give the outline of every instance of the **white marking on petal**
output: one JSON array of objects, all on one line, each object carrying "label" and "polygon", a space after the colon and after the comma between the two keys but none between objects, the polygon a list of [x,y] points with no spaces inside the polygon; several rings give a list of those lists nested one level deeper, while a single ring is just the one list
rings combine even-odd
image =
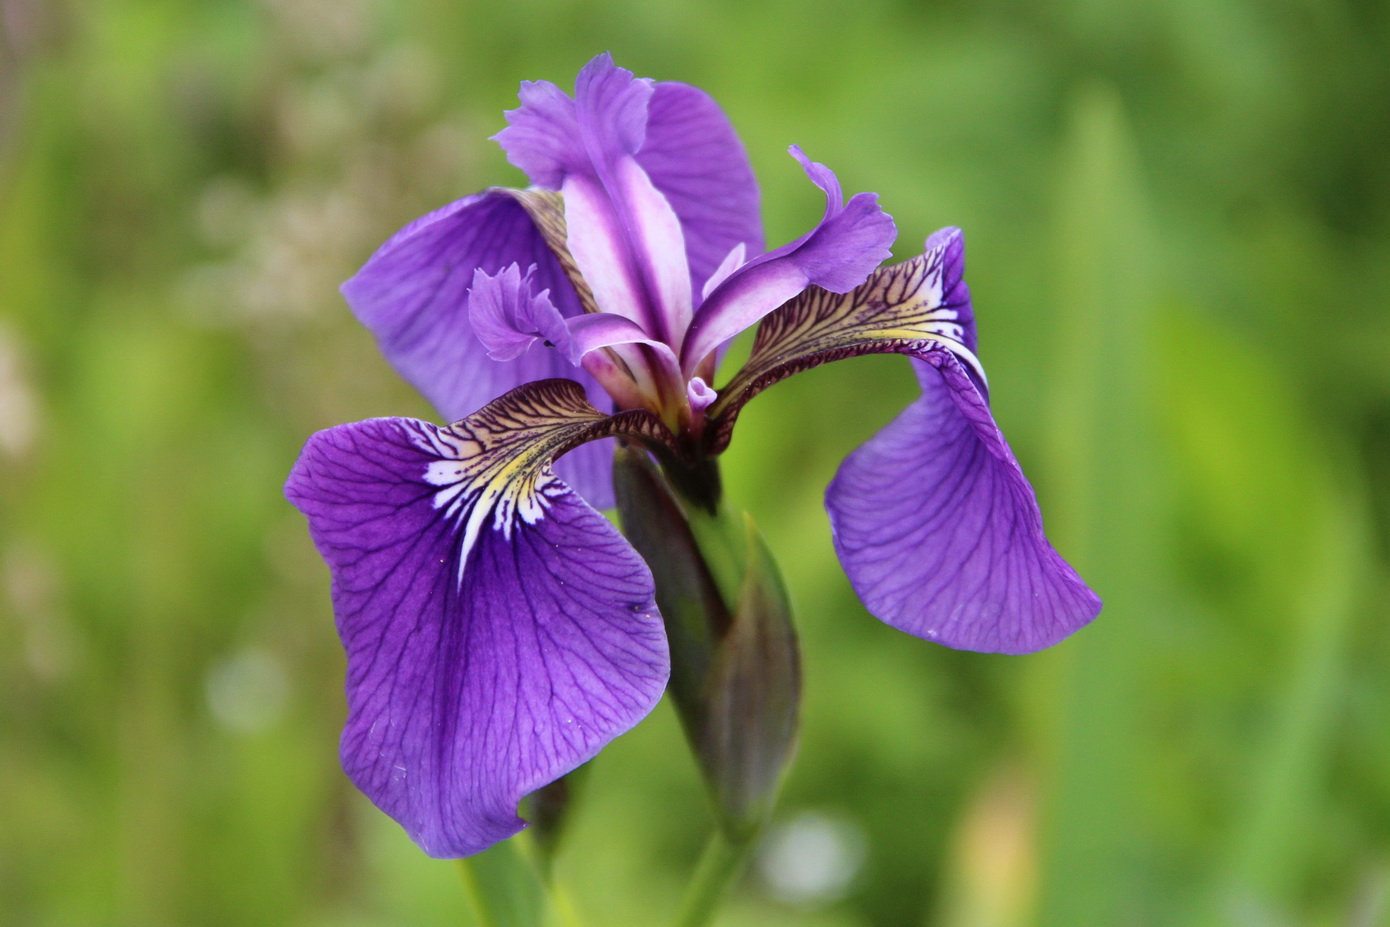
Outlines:
[{"label": "white marking on petal", "polygon": [[529,475],[524,462],[509,454],[489,453],[484,443],[456,430],[412,431],[412,442],[423,451],[439,458],[428,463],[423,474],[424,483],[441,488],[433,496],[433,507],[462,531],[456,576],[461,584],[468,558],[490,516],[493,530],[498,531],[510,542],[517,518],[531,526],[542,520],[550,504],[544,493],[559,479],[549,474]]}]

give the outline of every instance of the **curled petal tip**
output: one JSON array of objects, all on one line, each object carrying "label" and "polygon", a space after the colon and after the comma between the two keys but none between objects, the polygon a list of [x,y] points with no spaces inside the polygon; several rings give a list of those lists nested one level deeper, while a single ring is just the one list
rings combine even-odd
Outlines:
[{"label": "curled petal tip", "polygon": [[793,153],[804,166],[808,177],[826,193],[825,215],[811,232],[734,270],[696,312],[682,352],[686,370],[692,370],[721,343],[734,336],[812,285],[843,294],[864,282],[872,271],[891,254],[891,245],[897,234],[893,219],[878,206],[876,193],[858,193],[844,204],[838,179],[827,166],[809,160],[793,145]]},{"label": "curled petal tip", "polygon": [[549,290],[535,291],[533,284],[534,264],[523,276],[518,265],[514,263],[493,276],[480,269],[475,270],[468,300],[469,317],[475,334],[493,360],[502,361],[511,360],[523,354],[537,341],[543,341],[567,357],[569,353],[569,335],[564,319],[549,298]]}]

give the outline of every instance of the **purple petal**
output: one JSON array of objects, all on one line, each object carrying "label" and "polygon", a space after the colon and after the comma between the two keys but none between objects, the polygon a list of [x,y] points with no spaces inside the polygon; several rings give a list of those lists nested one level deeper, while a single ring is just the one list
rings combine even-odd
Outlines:
[{"label": "purple petal", "polygon": [[603,53],[588,61],[578,74],[575,85],[575,103],[579,118],[581,132],[592,163],[600,167],[624,156],[635,154],[642,146],[645,139],[649,103],[654,89],[652,80],[635,78],[631,72],[614,64],[611,54]]},{"label": "purple petal", "polygon": [[589,62],[577,78],[574,100],[549,81],[523,82],[520,95],[522,106],[506,114],[510,125],[495,137],[513,163],[538,185],[559,190],[566,175],[584,172],[609,183],[605,166],[631,154],[674,211],[683,230],[692,292],[697,294],[730,250],[741,243],[753,254],[763,249],[758,187],[745,150],[724,113],[707,93],[683,83],[636,80],[604,53]]},{"label": "purple petal", "polygon": [[475,334],[493,360],[504,361],[518,357],[538,341],[548,342],[551,347],[569,357],[569,338],[565,320],[550,301],[548,290],[536,292],[531,281],[534,267],[523,277],[517,265],[512,264],[495,276],[476,269],[469,293],[469,315]]},{"label": "purple petal", "polygon": [[813,284],[835,293],[845,293],[861,284],[888,255],[896,232],[892,219],[878,207],[876,194],[860,193],[842,205],[840,187],[834,174],[824,165],[812,162],[793,146],[792,153],[801,162],[809,178],[826,192],[827,206],[823,219],[810,233],[742,266],[710,294],[695,315],[682,352],[683,367],[692,372],[710,352]]},{"label": "purple petal", "polygon": [[740,242],[733,247],[716,268],[705,281],[702,287],[702,298],[706,298],[720,285],[747,262],[747,248]]},{"label": "purple petal", "polygon": [[948,350],[928,352],[917,366],[924,395],[844,462],[826,494],[836,550],[854,588],[871,613],[902,631],[955,648],[988,652],[1027,653],[1053,645],[1089,622],[1100,611],[1101,601],[1047,542],[1034,493],[965,368]]},{"label": "purple petal", "polygon": [[588,159],[579,132],[578,118],[573,99],[553,83],[543,81],[521,81],[519,96],[521,105],[518,109],[504,112],[509,125],[492,138],[505,150],[509,162],[523,171],[535,185],[557,190],[566,175]]},{"label": "purple petal", "polygon": [[[548,290],[551,302],[565,318],[583,312],[563,268],[526,210],[508,191],[487,191],[458,201],[416,220],[389,239],[341,289],[355,315],[376,337],[386,359],[449,420],[459,419],[512,388],[539,379],[564,375],[582,381],[595,405],[606,401],[600,386],[555,351],[529,351],[509,361],[493,361],[475,333],[468,314],[468,290],[478,269],[493,276],[512,264],[534,269],[529,277],[534,291]],[[559,473],[594,505],[611,506],[611,447],[607,442],[582,447],[559,465]]]},{"label": "purple petal", "polygon": [[574,99],[549,81],[522,82],[520,92],[521,107],[504,113],[509,125],[494,137],[511,163],[525,172],[535,185],[558,190],[567,174],[584,173],[599,177],[606,166],[624,155],[633,155],[644,143],[648,105],[653,93],[652,80],[634,78],[631,72],[617,67],[607,52],[590,60],[578,74]]},{"label": "purple petal", "polygon": [[[603,312],[593,313],[567,320],[570,357],[577,363],[581,363],[627,408],[642,408],[651,397],[665,395],[683,389],[684,381],[676,355],[666,343],[652,338],[636,323],[622,316]],[[609,358],[592,353],[608,347],[623,361],[619,369]]]},{"label": "purple petal", "polygon": [[962,344],[973,354],[978,354],[978,337],[969,288],[964,279],[964,240],[962,231],[955,227],[945,227],[931,234],[924,243],[924,254],[930,259],[940,261],[939,294],[934,301],[935,311],[945,317],[937,321],[935,331]]},{"label": "purple petal", "polygon": [[658,337],[670,340],[684,330],[691,316],[692,299],[682,233],[677,216],[634,159],[626,157],[609,165],[607,186],[584,174],[569,175],[562,186],[568,231],[567,246],[602,311],[630,318]]},{"label": "purple petal", "polygon": [[458,857],[476,853],[526,826],[515,814],[520,798],[592,758],[604,744],[639,721],[660,699],[669,661],[649,570],[613,527],[546,469],[530,485],[511,483],[479,463],[477,451],[497,452],[496,435],[467,427],[471,419],[449,430],[407,419],[379,419],[322,431],[310,440],[287,482],[286,496],[307,515],[314,540],[332,570],[334,610],[348,659],[348,717],[341,748],[344,769],[358,787],[433,857]]},{"label": "purple petal", "polygon": [[763,250],[759,192],[745,149],[724,113],[709,95],[693,86],[670,82],[658,82],[649,103],[646,139],[636,159],[671,205],[682,224],[693,292],[698,294],[729,252],[741,243],[753,255]]},{"label": "purple petal", "polygon": [[[615,503],[612,482],[612,465],[616,446],[614,440],[607,439],[586,444],[572,450],[555,462],[554,468],[559,477],[576,490],[591,505],[597,508],[611,508]],[[596,405],[607,402],[607,397],[602,388],[590,382],[588,389],[590,401]],[[582,371],[572,371],[570,376],[578,380],[592,381],[591,377]]]},{"label": "purple petal", "polygon": [[537,183],[563,191],[569,250],[603,310],[631,318],[657,337],[672,341],[688,324],[692,306],[692,289],[680,219],[634,157],[646,138],[648,104],[653,94],[652,81],[635,79],[630,71],[616,67],[607,53],[592,59],[580,72],[573,101],[551,84],[523,84],[522,107],[506,113],[510,125],[495,137],[513,162]]},{"label": "purple petal", "polygon": [[962,277],[964,265],[963,236],[959,229],[945,228],[929,237],[923,255],[873,271],[863,284],[842,295],[812,285],[762,319],[748,361],[721,390],[708,412],[712,427],[705,431],[706,448],[713,455],[725,450],[740,411],[756,394],[793,374],[832,361],[873,353],[899,353],[917,356],[944,346],[964,361],[978,386],[984,391],[986,378],[972,347],[976,344],[975,322],[968,287]]},{"label": "purple petal", "polygon": [[681,382],[678,361],[668,345],[652,338],[637,324],[623,317],[607,313],[593,313],[567,321],[572,357],[582,359],[585,354],[603,348],[622,345],[642,345],[650,349],[657,368],[657,375],[670,378],[674,382]]}]

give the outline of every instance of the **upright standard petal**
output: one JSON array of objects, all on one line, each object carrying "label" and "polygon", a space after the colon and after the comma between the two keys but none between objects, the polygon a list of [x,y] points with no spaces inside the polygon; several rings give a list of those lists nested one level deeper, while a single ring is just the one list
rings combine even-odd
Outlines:
[{"label": "upright standard petal", "polygon": [[311,438],[285,485],[288,498],[309,518],[311,534],[332,571],[335,616],[348,657],[348,718],[342,741],[342,765],[355,784],[433,857],[472,855],[526,826],[515,814],[521,797],[586,762],[609,740],[630,728],[657,703],[668,675],[668,655],[649,570],[611,525],[549,471],[548,461],[568,445],[597,435],[651,427],[639,412],[606,418],[587,405],[577,383],[551,380],[518,389],[448,429],[408,419],[378,419],[323,431]]},{"label": "upright standard petal", "polygon": [[842,294],[863,283],[870,273],[888,257],[896,232],[893,220],[878,207],[876,194],[859,193],[844,204],[838,181],[827,166],[811,161],[793,146],[792,152],[812,181],[826,193],[827,206],[821,222],[810,233],[738,268],[708,296],[695,314],[682,351],[682,365],[687,372],[694,372],[705,358],[722,343],[747,328],[811,285]]},{"label": "upright standard petal", "polygon": [[[455,421],[516,386],[539,379],[565,375],[583,382],[593,402],[605,401],[601,387],[558,352],[531,350],[505,361],[494,360],[476,336],[469,312],[469,292],[476,270],[495,276],[512,264],[531,271],[528,284],[535,293],[548,290],[551,303],[565,318],[582,314],[584,293],[571,281],[576,275],[565,266],[548,240],[557,234],[563,242],[564,225],[557,198],[518,191],[490,190],[452,203],[409,224],[385,243],[341,289],[355,315],[374,334],[386,359],[437,408],[444,418]],[[611,505],[611,444],[584,446],[559,465],[559,471],[587,500],[600,507]]]},{"label": "upright standard petal", "polygon": [[646,138],[635,158],[680,218],[693,293],[700,294],[725,257],[740,244],[748,254],[760,254],[764,248],[758,187],[747,153],[725,114],[706,92],[682,83],[656,82],[649,105]]},{"label": "upright standard petal", "polygon": [[890,425],[846,459],[825,495],[835,547],[853,586],[870,613],[902,631],[955,648],[989,652],[1028,653],[1053,645],[1096,617],[1102,603],[1047,541],[1035,495],[991,416],[986,401],[954,353],[940,348],[926,352],[916,365],[924,394]]},{"label": "upright standard petal", "polygon": [[691,85],[635,79],[606,53],[591,60],[578,76],[573,100],[551,82],[523,82],[520,108],[507,113],[509,126],[495,137],[511,161],[538,185],[559,191],[568,175],[588,174],[617,191],[616,164],[631,155],[654,188],[670,206],[683,233],[691,294],[698,294],[728,252],[741,243],[752,254],[763,248],[757,184],[747,154],[726,116],[709,95]]},{"label": "upright standard petal", "polygon": [[525,172],[535,185],[558,190],[567,175],[579,173],[601,176],[618,158],[636,153],[645,139],[648,103],[654,90],[651,79],[635,79],[631,72],[616,66],[607,52],[590,60],[577,75],[574,99],[550,81],[522,81],[519,97],[522,106],[505,112],[508,126],[494,137],[512,164]]},{"label": "upright standard petal", "polygon": [[644,143],[653,83],[615,65],[606,53],[591,60],[577,76],[573,100],[548,83],[523,84],[521,107],[506,114],[510,126],[495,137],[512,163],[522,168],[537,184],[562,191],[569,230],[568,247],[603,310],[633,319],[652,335],[667,340],[678,339],[691,317],[692,289],[680,219],[634,157]]}]

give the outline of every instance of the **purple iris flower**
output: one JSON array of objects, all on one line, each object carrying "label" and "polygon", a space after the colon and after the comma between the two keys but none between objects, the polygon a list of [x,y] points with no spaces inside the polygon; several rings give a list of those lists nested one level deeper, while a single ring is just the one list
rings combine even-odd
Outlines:
[{"label": "purple iris flower", "polygon": [[[936,232],[918,257],[882,269],[896,230],[871,193],[845,199],[830,169],[790,150],[827,199],[823,218],[807,235],[764,253],[756,183],[740,140],[712,98],[690,85],[637,79],[602,54],[580,71],[573,98],[549,82],[526,82],[498,142],[535,185],[527,190],[491,188],[418,219],[386,242],[342,289],[356,316],[375,334],[385,355],[454,425],[387,417],[328,429],[311,437],[285,486],[332,571],[334,610],[347,655],[349,714],[340,746],[344,768],[355,784],[434,857],[469,856],[522,829],[520,798],[582,764],[648,713],[668,682],[669,654],[649,568],[597,508],[611,506],[612,438],[638,444],[663,460],[707,462],[726,448],[742,405],[772,383],[820,363],[873,352],[912,356],[923,395],[843,464],[826,495],[838,556],[868,610],[895,628],[956,648],[1021,654],[1054,644],[1096,616],[1101,603],[1046,541],[1035,496],[990,414],[957,228]],[[747,365],[716,389],[715,368],[725,342],[761,322]]]}]

